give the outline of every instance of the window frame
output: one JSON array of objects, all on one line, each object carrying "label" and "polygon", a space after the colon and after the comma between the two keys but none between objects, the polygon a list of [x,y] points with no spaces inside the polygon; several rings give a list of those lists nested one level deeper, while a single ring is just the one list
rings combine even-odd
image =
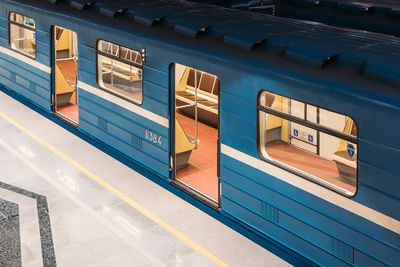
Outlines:
[{"label": "window frame", "polygon": [[[143,59],[143,55],[141,54],[139,50],[129,48],[125,46],[121,45],[102,39],[98,39],[96,43],[96,81],[98,88],[99,88],[104,91],[122,99],[134,104],[140,106],[143,104],[144,100],[144,82],[143,84],[144,79],[143,62],[145,62]],[[139,102],[129,97],[120,94],[110,89],[104,87],[100,85],[99,68],[99,55],[105,57],[107,57],[113,60],[115,60],[128,65],[141,69],[142,73],[141,86],[141,102]],[[121,48],[122,47],[136,52],[140,54],[142,58],[142,65],[126,60],[122,59],[118,57],[104,52],[99,50],[98,46],[101,41],[115,45]]]},{"label": "window frame", "polygon": [[[34,18],[26,16],[16,12],[12,11],[11,10],[8,14],[8,40],[9,48],[13,51],[14,51],[31,59],[36,60],[37,56],[37,27],[36,21]],[[35,52],[34,56],[32,56],[29,54],[17,49],[12,48],[11,43],[11,24],[15,25],[22,28],[29,30],[34,32],[35,36],[35,43],[36,47],[35,48]],[[34,29],[30,28],[27,26],[11,20],[11,15],[12,13],[25,17],[30,18],[28,19],[33,19],[35,23],[35,25]]]},{"label": "window frame", "polygon": [[[360,151],[358,142],[359,130],[357,123],[351,116],[347,115],[316,105],[294,98],[282,95],[269,90],[261,89],[257,95],[256,120],[257,118],[257,153],[262,160],[275,166],[283,170],[287,171],[300,177],[332,191],[348,198],[354,198],[358,192],[359,170],[359,151]],[[285,119],[289,122],[293,122],[312,129],[349,142],[353,143],[357,145],[356,175],[355,180],[355,190],[352,195],[346,194],[346,190],[339,186],[333,185],[321,178],[314,176],[292,166],[275,159],[273,160],[266,158],[261,150],[260,112],[264,112],[282,119]],[[260,103],[260,97],[264,91],[265,92],[273,94],[303,103],[305,105],[310,105],[320,109],[322,109],[350,118],[356,126],[357,130],[357,136],[355,137],[351,135],[340,132],[326,126],[304,120],[283,112],[275,110],[269,107],[263,106]],[[288,168],[284,165],[290,166]],[[340,189],[335,189],[335,187]]]}]

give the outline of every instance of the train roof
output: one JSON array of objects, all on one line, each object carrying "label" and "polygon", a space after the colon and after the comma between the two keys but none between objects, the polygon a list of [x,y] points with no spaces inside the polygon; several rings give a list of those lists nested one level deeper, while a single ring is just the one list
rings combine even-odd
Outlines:
[{"label": "train roof", "polygon": [[332,12],[347,14],[351,14],[371,16],[378,13],[384,17],[390,18],[396,20],[400,20],[400,2],[397,0],[355,0],[296,0],[292,1],[284,0],[268,0],[269,2],[274,3],[278,3],[278,2],[290,4],[294,6],[313,7],[319,8],[320,7],[329,7]]},{"label": "train roof", "polygon": [[[155,27],[165,27],[178,34],[195,40],[201,38],[212,38],[222,44],[251,53],[264,52],[277,55],[281,58],[296,62],[314,68],[321,68],[331,64],[336,68],[346,70],[351,69],[356,73],[364,78],[377,80],[398,87],[400,80],[400,39],[393,36],[339,28],[317,23],[284,18],[263,14],[231,9],[223,7],[181,0],[27,0],[6,0],[10,2],[17,2],[25,4],[36,3],[50,5],[54,7],[67,5],[83,13],[93,10],[100,21],[106,17],[111,18],[122,18],[123,21],[132,21],[150,28]],[[116,19],[112,22],[120,23],[121,19]]]},{"label": "train roof", "polygon": [[272,5],[281,5],[285,4],[300,7],[318,8],[327,7],[336,12],[346,14],[355,14],[372,15],[378,12],[383,16],[394,19],[400,20],[400,1],[396,0],[186,0],[190,1],[202,3],[214,4],[228,7],[244,9],[250,9],[256,7]]},{"label": "train roof", "polygon": [[322,22],[331,25],[364,30],[394,35],[400,37],[400,1],[396,0],[307,0],[186,0],[197,2],[206,3],[244,10],[271,14],[273,13],[278,16],[308,20]]}]

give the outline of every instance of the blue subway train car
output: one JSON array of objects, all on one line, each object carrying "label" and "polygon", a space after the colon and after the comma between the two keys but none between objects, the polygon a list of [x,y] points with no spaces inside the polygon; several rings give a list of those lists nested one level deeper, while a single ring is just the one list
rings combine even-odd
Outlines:
[{"label": "blue subway train car", "polygon": [[191,1],[223,6],[237,9],[270,14],[282,17],[293,18],[324,23],[330,25],[394,35],[400,37],[400,2],[395,0],[364,0],[360,1],[352,0],[189,0]]},{"label": "blue subway train car", "polygon": [[398,265],[400,261],[400,137],[400,40],[394,36],[336,28],[325,25],[180,0],[113,0],[2,0],[0,4],[0,84],[82,132],[119,151],[145,168],[153,171],[161,181],[172,184],[217,211],[221,218],[228,218],[266,240],[273,240],[319,265],[342,266],[359,265],[363,266]]}]

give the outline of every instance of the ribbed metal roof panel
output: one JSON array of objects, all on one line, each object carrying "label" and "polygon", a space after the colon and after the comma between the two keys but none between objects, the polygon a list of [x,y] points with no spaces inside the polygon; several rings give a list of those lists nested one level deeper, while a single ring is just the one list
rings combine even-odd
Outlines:
[{"label": "ribbed metal roof panel", "polygon": [[[88,10],[97,11],[100,20],[102,15],[112,18],[121,13],[122,18],[143,24],[149,27],[153,26],[157,21],[162,21],[161,26],[168,28],[172,31],[190,38],[198,38],[198,33],[203,32],[210,38],[215,38],[232,47],[246,51],[266,52],[265,56],[270,52],[280,55],[284,59],[297,62],[305,66],[320,68],[333,60],[337,67],[345,69],[353,69],[366,77],[379,78],[387,81],[398,83],[400,79],[400,39],[392,36],[339,28],[328,26],[324,24],[276,17],[264,14],[237,10],[180,0],[65,0],[41,0],[56,5],[64,2],[84,12]],[[328,0],[332,4],[351,1],[344,1]],[[367,1],[369,6],[374,1]],[[353,8],[360,8],[359,4]]]},{"label": "ribbed metal roof panel", "polygon": [[79,10],[81,10],[87,6],[90,6],[91,5],[91,1],[83,0],[71,0],[70,3],[71,6]]}]

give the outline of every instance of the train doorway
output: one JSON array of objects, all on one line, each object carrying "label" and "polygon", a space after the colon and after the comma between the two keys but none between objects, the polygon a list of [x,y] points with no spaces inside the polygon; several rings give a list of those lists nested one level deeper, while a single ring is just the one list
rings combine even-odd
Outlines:
[{"label": "train doorway", "polygon": [[53,26],[53,56],[54,60],[53,65],[53,79],[54,83],[53,85],[52,102],[53,114],[62,120],[77,127],[79,123],[78,92],[78,49],[77,34],[70,30],[57,26]]},{"label": "train doorway", "polygon": [[172,69],[174,82],[173,99],[174,106],[172,123],[173,127],[174,145],[173,176],[172,183],[181,189],[196,197],[207,204],[215,208],[219,207],[220,198],[219,163],[219,81],[217,76],[185,66],[175,63]]}]

